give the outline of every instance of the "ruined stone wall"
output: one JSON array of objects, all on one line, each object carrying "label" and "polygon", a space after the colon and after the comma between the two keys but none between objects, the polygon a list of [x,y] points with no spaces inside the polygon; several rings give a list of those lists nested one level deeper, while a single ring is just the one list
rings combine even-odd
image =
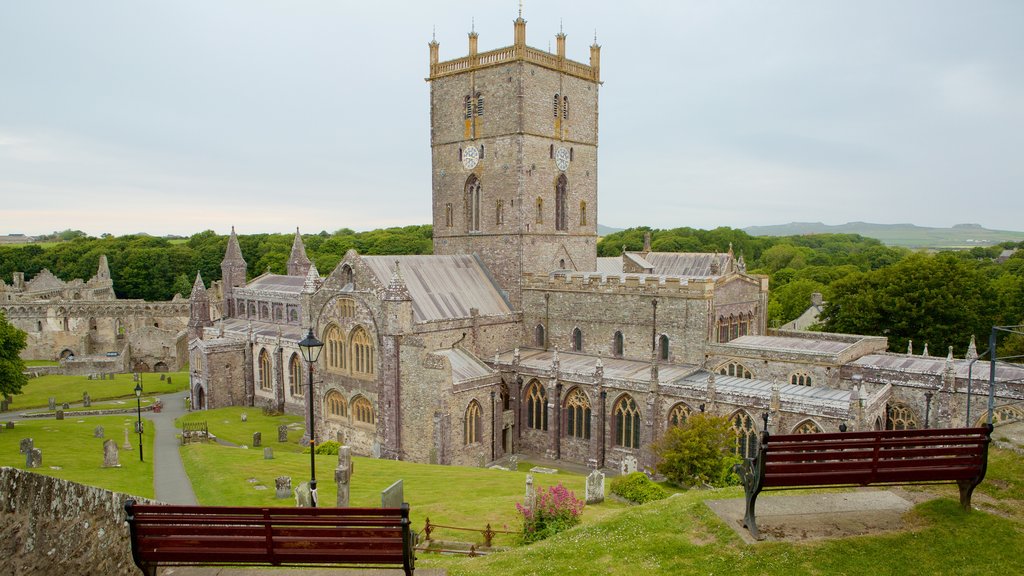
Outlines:
[{"label": "ruined stone wall", "polygon": [[146,499],[126,495],[12,468],[0,468],[0,564],[0,572],[22,576],[64,574],[92,574],[136,576],[139,572],[131,558],[130,539],[123,506],[125,500],[131,498],[143,503],[150,503]]}]

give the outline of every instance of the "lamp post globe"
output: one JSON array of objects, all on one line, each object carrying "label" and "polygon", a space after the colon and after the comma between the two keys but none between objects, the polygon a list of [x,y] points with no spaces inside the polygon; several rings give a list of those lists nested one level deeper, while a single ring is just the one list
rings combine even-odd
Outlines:
[{"label": "lamp post globe", "polygon": [[308,416],[309,420],[308,429],[310,453],[311,478],[310,483],[311,507],[317,507],[317,496],[316,492],[317,486],[315,471],[315,431],[314,408],[313,375],[313,364],[317,362],[324,344],[315,337],[312,328],[309,328],[306,338],[298,343],[302,357],[307,362],[309,376],[307,392]]}]

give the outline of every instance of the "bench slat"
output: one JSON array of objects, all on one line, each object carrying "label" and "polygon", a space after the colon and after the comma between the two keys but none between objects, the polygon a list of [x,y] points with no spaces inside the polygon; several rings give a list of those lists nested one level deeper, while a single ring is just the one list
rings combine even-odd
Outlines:
[{"label": "bench slat", "polygon": [[[838,460],[873,460],[876,456],[876,450],[861,448],[856,449],[830,450],[787,451],[783,452],[773,451],[768,452],[768,463],[781,462],[792,462]],[[905,448],[877,451],[877,456],[881,459],[904,459],[908,458],[919,459],[937,459],[952,456],[977,455],[979,451],[978,447],[952,446],[938,446],[940,447]]]}]

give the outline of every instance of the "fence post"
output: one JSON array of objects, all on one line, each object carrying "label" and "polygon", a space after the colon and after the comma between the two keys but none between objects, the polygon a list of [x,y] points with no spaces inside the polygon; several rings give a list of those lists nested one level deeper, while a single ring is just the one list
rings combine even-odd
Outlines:
[{"label": "fence post", "polygon": [[425,536],[424,540],[428,542],[430,541],[430,536],[432,529],[429,519],[427,516],[423,531]]},{"label": "fence post", "polygon": [[489,548],[492,547],[492,539],[495,534],[495,532],[491,529],[491,525],[488,523],[483,533],[485,540],[485,546]]}]

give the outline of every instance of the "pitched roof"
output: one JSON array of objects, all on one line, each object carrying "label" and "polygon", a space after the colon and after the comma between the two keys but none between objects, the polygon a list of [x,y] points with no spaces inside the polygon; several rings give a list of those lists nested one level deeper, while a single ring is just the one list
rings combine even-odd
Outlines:
[{"label": "pitched roof", "polygon": [[[646,255],[646,259],[654,268],[654,273],[659,275],[678,276],[697,278],[717,277],[727,272],[730,259],[729,253],[681,253],[651,252]],[[712,272],[712,263],[717,260],[718,272]]]},{"label": "pitched roof", "polygon": [[467,351],[460,348],[434,350],[434,354],[446,357],[451,365],[453,384],[461,383],[496,374],[496,372],[490,368],[477,358]]}]

